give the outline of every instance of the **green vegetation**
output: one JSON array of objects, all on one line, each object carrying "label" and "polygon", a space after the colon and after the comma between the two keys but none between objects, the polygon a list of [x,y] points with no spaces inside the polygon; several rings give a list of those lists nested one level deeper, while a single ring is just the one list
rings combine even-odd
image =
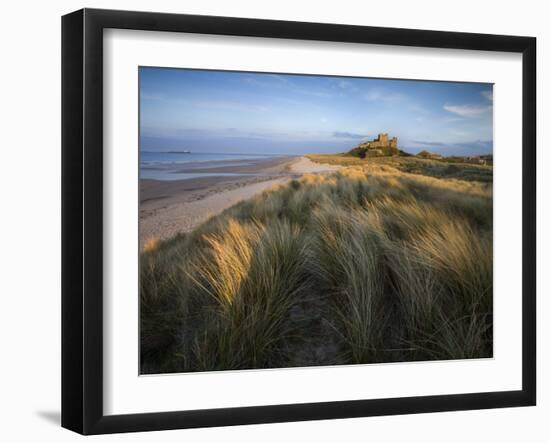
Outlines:
[{"label": "green vegetation", "polygon": [[487,183],[492,183],[493,173],[493,166],[462,163],[457,161],[457,157],[453,157],[451,162],[446,162],[447,159],[439,160],[426,159],[408,155],[396,157],[374,157],[366,159],[362,159],[350,156],[345,155],[308,155],[310,159],[317,162],[331,164],[347,166],[370,167],[391,167],[403,172],[447,179],[458,179],[468,181],[477,181]]},{"label": "green vegetation", "polygon": [[492,350],[492,168],[474,165],[452,165],[409,157],[359,159],[347,156],[310,156],[316,161],[348,166],[330,175],[308,175],[231,207],[193,231],[164,242],[151,243],[141,255],[141,364],[143,373],[190,371],[490,357]]},{"label": "green vegetation", "polygon": [[[346,155],[363,159],[366,157],[370,157],[368,147],[359,146],[349,151]],[[396,147],[391,147],[389,146],[382,146],[375,149],[380,151],[382,156],[402,155],[400,154],[405,151],[398,150]],[[403,154],[407,155],[406,153]]]}]

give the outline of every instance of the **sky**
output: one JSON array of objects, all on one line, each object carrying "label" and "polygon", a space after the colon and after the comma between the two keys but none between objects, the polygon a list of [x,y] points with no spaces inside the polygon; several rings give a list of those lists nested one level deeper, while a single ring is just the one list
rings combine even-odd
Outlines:
[{"label": "sky", "polygon": [[398,137],[398,147],[413,154],[425,150],[446,155],[492,154],[493,136],[492,84],[423,81],[217,71],[140,67],[140,149],[145,151],[189,150],[193,152],[276,154],[332,153],[348,151],[363,141],[372,139],[382,132]]}]

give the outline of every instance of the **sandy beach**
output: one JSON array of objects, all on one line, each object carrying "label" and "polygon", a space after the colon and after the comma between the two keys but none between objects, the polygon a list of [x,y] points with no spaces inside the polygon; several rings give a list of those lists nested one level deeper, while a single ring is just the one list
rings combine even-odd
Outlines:
[{"label": "sandy beach", "polygon": [[244,162],[232,161],[219,162],[219,165],[192,164],[180,165],[177,172],[194,178],[179,180],[166,180],[140,179],[140,243],[141,249],[149,241],[156,239],[167,239],[180,232],[189,232],[212,216],[241,201],[252,197],[276,185],[284,184],[292,179],[300,178],[304,174],[323,174],[332,172],[340,168],[339,166],[314,163],[306,157],[286,157],[282,158],[253,160]]}]

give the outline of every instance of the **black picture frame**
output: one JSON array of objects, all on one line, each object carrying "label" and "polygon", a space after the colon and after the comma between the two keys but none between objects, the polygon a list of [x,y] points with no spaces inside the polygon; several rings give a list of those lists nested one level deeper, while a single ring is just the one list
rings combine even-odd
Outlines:
[{"label": "black picture frame", "polygon": [[[340,418],[525,406],[536,404],[536,38],[372,27],[173,14],[83,9],[64,16],[62,20],[62,426],[82,434],[95,434]],[[324,41],[507,52],[522,54],[523,78],[522,117],[523,225],[522,242],[522,390],[510,391],[314,403],[118,415],[103,415],[102,275],[103,261],[103,200],[102,196],[103,158],[102,138],[103,134],[103,30],[108,28]]]}]

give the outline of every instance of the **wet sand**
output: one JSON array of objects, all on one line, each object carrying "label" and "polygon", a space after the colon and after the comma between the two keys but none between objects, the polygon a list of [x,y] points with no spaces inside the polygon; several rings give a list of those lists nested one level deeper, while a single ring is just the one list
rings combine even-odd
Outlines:
[{"label": "wet sand", "polygon": [[241,201],[252,197],[276,185],[283,184],[293,179],[299,178],[305,173],[331,173],[340,167],[315,163],[304,157],[286,157],[274,159],[239,162],[226,162],[213,168],[206,165],[182,165],[177,172],[188,173],[228,173],[233,175],[225,176],[208,176],[183,180],[164,181],[144,179],[140,180],[140,243],[141,249],[150,240],[169,238],[180,232],[189,232],[212,216]]}]

